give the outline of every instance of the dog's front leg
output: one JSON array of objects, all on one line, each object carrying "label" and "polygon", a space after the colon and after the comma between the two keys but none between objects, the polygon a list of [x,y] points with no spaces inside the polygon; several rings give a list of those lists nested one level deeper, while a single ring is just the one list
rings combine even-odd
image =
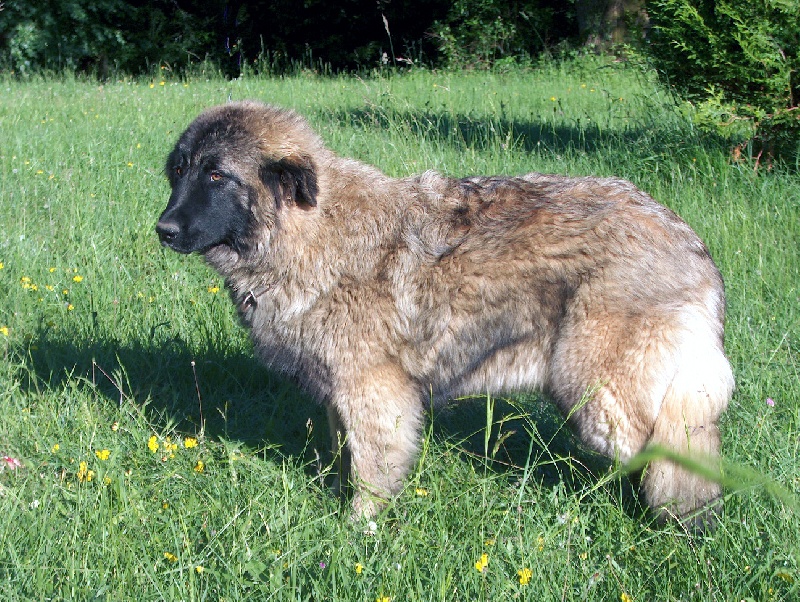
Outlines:
[{"label": "dog's front leg", "polygon": [[398,366],[385,364],[361,373],[335,396],[334,404],[337,416],[345,430],[345,442],[351,464],[350,479],[354,489],[353,503],[353,518],[372,517],[390,497],[398,493],[416,457],[422,422],[422,407],[420,395],[412,380]]}]

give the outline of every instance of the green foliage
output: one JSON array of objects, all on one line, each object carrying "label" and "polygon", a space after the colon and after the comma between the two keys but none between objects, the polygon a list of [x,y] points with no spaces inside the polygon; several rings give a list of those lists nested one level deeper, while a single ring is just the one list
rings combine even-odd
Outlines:
[{"label": "green foliage", "polygon": [[165,64],[176,70],[191,71],[190,65],[210,61],[230,77],[256,72],[292,72],[299,66],[325,71],[366,70],[389,65],[489,65],[497,61],[513,62],[536,55],[546,47],[570,37],[576,28],[572,4],[551,0],[520,0],[510,3],[493,0],[461,0],[452,6],[448,0],[417,0],[413,3],[367,0],[304,0],[181,1],[157,0],[130,3],[119,0],[42,0],[38,2],[8,1],[0,19],[0,66],[22,75],[44,71],[90,71],[105,79],[114,73],[141,74]]},{"label": "green foliage", "polygon": [[756,150],[796,157],[800,132],[800,0],[759,0],[751,2],[736,0],[656,0],[647,4],[653,27],[649,49],[657,68],[667,82],[692,101],[698,103],[703,112],[719,127],[732,127],[746,133],[757,142]]},{"label": "green foliage", "polygon": [[0,49],[5,51],[0,64],[21,75],[44,71],[91,71],[104,78],[112,72],[139,73],[157,64],[185,63],[189,59],[202,59],[214,42],[214,33],[208,26],[214,20],[200,13],[184,10],[169,2],[131,3],[120,0],[43,0],[36,2],[8,2],[0,16]]},{"label": "green foliage", "polygon": [[499,0],[458,0],[453,3],[445,18],[432,24],[445,63],[453,67],[464,67],[487,66],[512,62],[528,62],[555,41],[562,40],[575,28],[574,10],[570,4],[533,0],[510,2]]}]

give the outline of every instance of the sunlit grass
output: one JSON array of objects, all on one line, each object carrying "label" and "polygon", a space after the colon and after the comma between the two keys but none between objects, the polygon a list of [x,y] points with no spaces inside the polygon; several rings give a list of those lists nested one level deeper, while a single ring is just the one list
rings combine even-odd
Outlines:
[{"label": "sunlit grass", "polygon": [[692,538],[676,526],[650,526],[627,480],[577,445],[560,417],[534,396],[488,404],[481,398],[434,416],[417,467],[394,506],[373,523],[352,524],[322,484],[329,463],[324,413],[289,384],[259,367],[219,280],[201,261],[161,250],[152,228],[169,195],[161,166],[176,136],[202,108],[232,99],[256,98],[296,109],[305,114],[332,148],[399,176],[434,168],[451,175],[544,172],[622,176],[632,180],[683,216],[705,239],[725,278],[729,304],[726,345],[737,377],[737,391],[723,422],[723,454],[730,465],[754,469],[795,497],[800,489],[800,290],[800,182],[797,175],[731,161],[728,142],[701,135],[640,67],[585,59],[507,74],[426,72],[370,78],[319,78],[307,73],[284,79],[171,79],[165,71],[152,80],[99,83],[66,78],[24,82],[0,80],[0,406],[0,456],[19,460],[21,467],[0,461],[0,597],[6,600],[57,599],[136,599],[481,600],[794,600],[800,595],[798,516],[756,485],[726,492],[726,512],[715,534]]}]

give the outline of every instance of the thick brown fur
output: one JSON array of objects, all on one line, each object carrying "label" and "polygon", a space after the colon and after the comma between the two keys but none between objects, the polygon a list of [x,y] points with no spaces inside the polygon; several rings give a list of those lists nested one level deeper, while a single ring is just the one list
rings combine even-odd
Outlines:
[{"label": "thick brown fur", "polygon": [[[398,492],[416,457],[425,407],[467,394],[542,389],[570,419],[576,432],[590,448],[625,461],[650,444],[714,461],[719,450],[718,420],[733,393],[733,375],[723,352],[724,293],[722,279],[702,241],[680,218],[625,180],[547,175],[453,179],[432,172],[401,179],[390,178],[373,167],[333,154],[297,113],[258,103],[242,102],[215,107],[201,114],[181,137],[166,163],[173,193],[156,229],[165,245],[184,253],[199,252],[224,276],[233,301],[263,363],[292,377],[328,408],[334,449],[342,449],[355,489],[353,504],[356,515],[372,515],[386,498]],[[720,486],[665,460],[651,462],[642,479],[643,498],[657,512],[685,518],[720,498]]]}]

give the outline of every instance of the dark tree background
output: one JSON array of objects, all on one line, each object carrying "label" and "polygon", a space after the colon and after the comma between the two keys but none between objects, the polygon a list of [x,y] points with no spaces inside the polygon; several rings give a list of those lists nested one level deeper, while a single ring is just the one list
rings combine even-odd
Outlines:
[{"label": "dark tree background", "polygon": [[237,76],[244,68],[284,70],[300,65],[316,68],[323,64],[334,71],[372,68],[386,62],[406,65],[410,61],[434,67],[458,62],[462,66],[491,64],[499,60],[516,60],[535,56],[547,48],[565,41],[609,37],[601,25],[607,12],[604,6],[621,0],[276,0],[79,0],[4,0],[0,18],[0,67],[21,74],[51,70],[85,70],[103,77],[116,73],[140,74],[165,63],[178,70],[205,60],[218,64],[228,76]]}]

